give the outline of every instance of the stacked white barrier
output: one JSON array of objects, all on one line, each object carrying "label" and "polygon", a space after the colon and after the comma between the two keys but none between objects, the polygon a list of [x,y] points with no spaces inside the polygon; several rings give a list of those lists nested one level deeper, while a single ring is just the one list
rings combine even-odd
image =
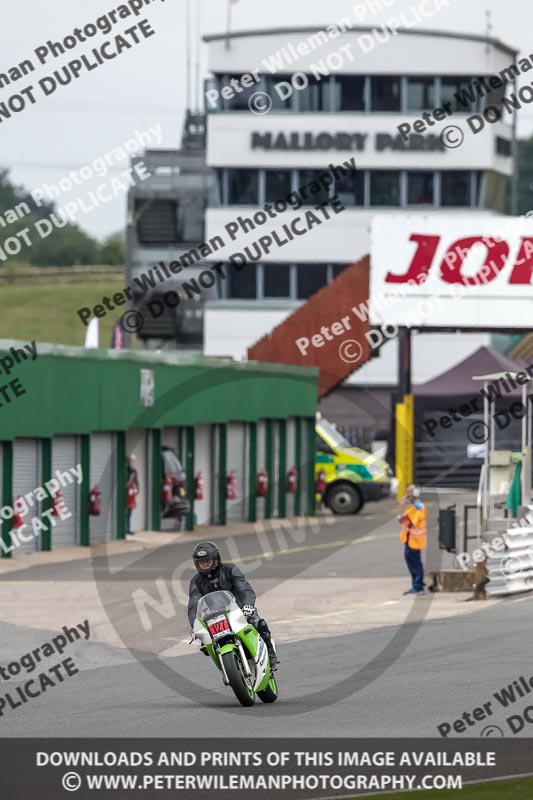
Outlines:
[{"label": "stacked white barrier", "polygon": [[533,590],[533,504],[519,525],[508,528],[502,537],[506,547],[500,551],[493,551],[487,561],[489,580],[486,590],[489,596],[504,596]]}]

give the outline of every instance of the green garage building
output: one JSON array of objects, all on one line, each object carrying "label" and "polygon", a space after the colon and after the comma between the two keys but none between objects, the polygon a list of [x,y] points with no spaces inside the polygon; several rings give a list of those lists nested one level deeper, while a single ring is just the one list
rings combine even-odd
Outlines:
[{"label": "green garage building", "polygon": [[[314,513],[314,425],[317,402],[317,370],[283,365],[215,359],[160,352],[108,350],[37,344],[37,358],[21,357],[26,343],[0,339],[0,384],[19,382],[0,398],[0,497],[2,509],[13,505],[14,497],[35,491],[58,473],[65,473],[80,463],[83,477],[80,484],[70,482],[61,489],[70,518],[58,521],[55,527],[17,546],[13,554],[125,538],[126,457],[135,454],[140,490],[132,521],[134,530],[161,530],[162,447],[172,447],[184,466],[191,509],[186,527],[225,523]],[[2,556],[10,556],[12,519],[1,519]],[[99,487],[101,508],[99,516],[91,515],[89,498],[92,487]],[[256,494],[258,472],[267,472],[269,489],[264,497]],[[47,495],[28,514],[28,519],[51,508],[52,499]],[[236,499],[227,499],[227,477],[231,472],[236,488]],[[297,470],[296,491],[287,491],[287,472]],[[195,500],[195,479],[199,472],[203,482],[203,499]],[[9,354],[13,356],[9,376],[3,367]]]}]

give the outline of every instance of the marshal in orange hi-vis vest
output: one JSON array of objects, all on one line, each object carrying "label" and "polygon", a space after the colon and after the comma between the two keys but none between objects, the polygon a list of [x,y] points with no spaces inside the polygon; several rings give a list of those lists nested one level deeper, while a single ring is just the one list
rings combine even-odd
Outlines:
[{"label": "marshal in orange hi-vis vest", "polygon": [[409,548],[416,550],[421,550],[426,548],[427,538],[427,523],[428,511],[424,504],[419,501],[415,504],[409,505],[403,513],[402,520],[402,529],[400,535],[400,540],[403,544],[407,543]]}]

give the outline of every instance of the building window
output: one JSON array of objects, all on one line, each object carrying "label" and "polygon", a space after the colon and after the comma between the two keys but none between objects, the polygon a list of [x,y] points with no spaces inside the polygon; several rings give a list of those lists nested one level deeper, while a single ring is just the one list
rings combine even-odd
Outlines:
[{"label": "building window", "polygon": [[210,204],[211,205],[225,205],[225,193],[224,189],[225,181],[225,170],[220,168],[215,168],[216,181],[215,192],[216,200],[214,197]]},{"label": "building window", "polygon": [[478,94],[473,86],[471,77],[445,77],[441,79],[441,107],[446,102],[450,104],[453,112],[459,112],[466,113],[478,110],[479,102]]},{"label": "building window", "polygon": [[290,298],[290,266],[285,264],[265,263],[263,266],[263,294],[265,298]]},{"label": "building window", "polygon": [[371,110],[375,112],[380,111],[401,111],[401,78],[397,76],[372,76],[371,81]]},{"label": "building window", "polygon": [[258,205],[258,171],[253,169],[228,169],[228,205]]},{"label": "building window", "polygon": [[305,197],[302,198],[302,205],[315,206],[320,203],[328,201],[330,193],[330,188],[325,188],[317,182],[324,174],[324,170],[312,169],[300,170],[298,174],[298,188],[300,192],[305,186]]},{"label": "building window", "polygon": [[327,265],[323,264],[299,264],[297,267],[297,295],[298,299],[308,299],[320,289],[327,284]]},{"label": "building window", "polygon": [[407,172],[408,187],[407,194],[407,201],[408,205],[434,205],[434,176],[433,172]]},{"label": "building window", "polygon": [[365,79],[361,76],[336,76],[333,83],[334,101],[334,111],[365,111],[364,89]]},{"label": "building window", "polygon": [[[306,75],[309,82],[307,86],[296,92],[298,100],[300,112],[321,112],[330,110],[330,88],[328,79],[318,80],[312,76]],[[296,84],[297,87],[301,84]]]},{"label": "building window", "polygon": [[441,205],[455,207],[471,207],[470,184],[470,177],[471,173],[468,171],[447,171],[442,173],[441,178]]},{"label": "building window", "polygon": [[228,298],[241,299],[257,299],[257,265],[250,263],[238,271],[235,268],[232,264],[225,264],[223,270],[228,278]]},{"label": "building window", "polygon": [[204,80],[204,86],[205,108],[207,113],[218,113],[224,110],[224,101],[220,93],[221,89],[224,85],[223,76],[219,75],[215,75]]},{"label": "building window", "polygon": [[[492,88],[486,94],[482,84],[480,89],[484,97],[479,99],[477,110],[491,105],[498,107],[505,115],[505,110],[503,106],[503,99],[511,94],[513,89],[513,82],[506,82],[505,84],[502,80],[502,85],[496,88]],[[485,78],[485,84],[489,85],[489,76]],[[511,115],[514,113],[512,110]]]},{"label": "building window", "polygon": [[477,171],[473,173],[472,179],[474,187],[473,192],[474,196],[473,199],[473,203],[474,207],[482,208],[485,205],[482,196],[482,185],[483,173]]},{"label": "building window", "polygon": [[333,264],[332,266],[333,278],[334,279],[338,277],[349,265],[347,264]]},{"label": "building window", "polygon": [[339,198],[341,202],[344,206],[364,206],[364,172],[355,170],[350,172],[346,175],[335,180],[335,193]]},{"label": "building window", "polygon": [[263,76],[262,85],[255,89],[266,92],[272,101],[272,105],[271,110],[278,111],[292,111],[294,107],[294,101],[295,93],[293,90],[290,96],[286,100],[284,91],[287,87],[279,87],[279,92],[276,86],[282,82],[286,82],[290,84],[291,80],[291,75],[285,74],[276,74],[275,76],[269,75]]},{"label": "building window", "polygon": [[[242,83],[242,74],[231,74],[223,77],[225,78],[221,83],[220,89],[224,88],[224,85],[234,89],[234,96],[228,99],[224,99],[225,109],[233,111],[245,111],[250,112],[249,100],[255,92],[259,91],[262,87],[254,81],[252,85],[248,87],[244,87]],[[230,85],[233,78],[237,80],[240,91]]]},{"label": "building window", "polygon": [[370,206],[400,206],[400,171],[384,171],[370,171]]},{"label": "building window", "polygon": [[290,170],[265,170],[265,201],[271,203],[286,201],[287,196],[291,193],[292,185],[292,174]]},{"label": "building window", "polygon": [[407,77],[406,111],[419,111],[430,110],[435,107],[435,83],[434,78],[416,77]]}]

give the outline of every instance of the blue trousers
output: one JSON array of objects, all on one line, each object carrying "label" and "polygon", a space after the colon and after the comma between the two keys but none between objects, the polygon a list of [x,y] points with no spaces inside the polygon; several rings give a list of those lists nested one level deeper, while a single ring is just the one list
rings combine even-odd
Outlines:
[{"label": "blue trousers", "polygon": [[406,542],[404,552],[405,558],[412,580],[412,588],[417,591],[422,591],[424,587],[423,581],[424,573],[421,555],[422,551],[420,550],[411,549]]}]

